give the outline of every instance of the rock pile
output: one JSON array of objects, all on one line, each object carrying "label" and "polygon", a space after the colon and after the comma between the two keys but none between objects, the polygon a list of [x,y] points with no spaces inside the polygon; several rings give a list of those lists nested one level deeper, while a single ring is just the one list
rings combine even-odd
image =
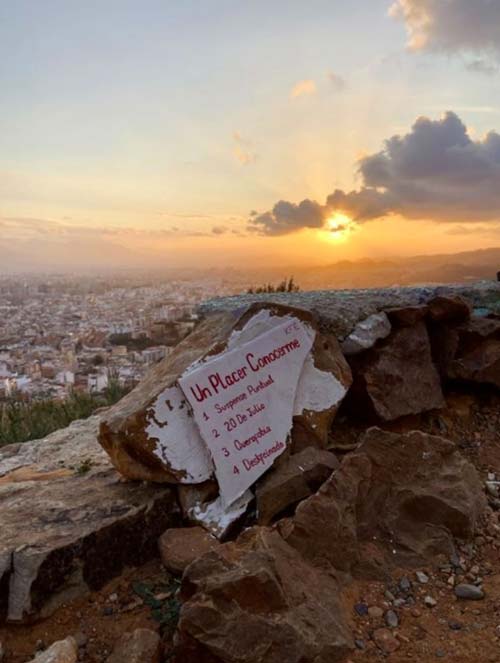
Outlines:
[{"label": "rock pile", "polygon": [[[120,565],[137,561],[117,551],[119,562],[109,570],[98,552],[115,536],[119,546],[129,547],[122,534],[129,523],[135,545],[146,557],[157,538],[164,568],[182,578],[180,596],[182,607],[171,656],[178,663],[327,663],[344,660],[351,650],[364,648],[365,637],[355,637],[343,595],[350,583],[369,579],[385,582],[394,569],[408,569],[397,587],[387,588],[383,606],[359,602],[355,607],[356,616],[373,624],[368,640],[385,656],[401,646],[397,635],[403,609],[412,609],[409,597],[417,594],[424,610],[436,606],[431,569],[436,559],[447,562],[457,556],[457,545],[473,541],[487,504],[484,487],[475,468],[448,439],[416,430],[401,432],[402,419],[442,409],[449,385],[500,387],[500,286],[494,297],[490,288],[479,288],[471,304],[458,291],[412,290],[368,297],[361,293],[357,308],[348,295],[333,294],[339,304],[338,316],[329,304],[318,305],[317,294],[291,295],[293,304],[313,303],[308,309],[291,307],[287,301],[254,303],[243,310],[234,304],[211,305],[195,330],[133,391],[99,419],[83,425],[91,470],[79,473],[61,456],[43,467],[45,505],[32,547],[22,549],[12,533],[6,546],[0,533],[0,579],[4,561],[3,588],[11,580],[5,607],[16,621],[47,607],[40,598],[97,583],[103,572],[114,574]],[[296,319],[310,331],[314,341],[300,373],[287,427],[287,443],[272,465],[236,502],[225,505],[209,452],[178,382],[184,374],[244,345],[279,325]],[[15,493],[41,471],[40,461],[16,464],[14,452],[0,452],[0,492],[8,489],[9,507],[0,506],[0,517],[7,512],[11,524],[23,511]],[[472,566],[462,574],[452,565],[444,582],[459,600],[483,599],[484,591]],[[347,453],[336,453],[335,436],[339,410],[354,416],[367,429]],[[500,484],[493,473],[485,485],[490,505],[500,505]],[[70,526],[86,508],[91,525],[77,538]],[[61,489],[69,491],[76,510],[56,508]],[[66,514],[57,544],[40,522],[50,522],[53,535],[62,512]],[[120,482],[108,459],[115,468],[129,482]],[[159,643],[151,638],[152,661]]]}]

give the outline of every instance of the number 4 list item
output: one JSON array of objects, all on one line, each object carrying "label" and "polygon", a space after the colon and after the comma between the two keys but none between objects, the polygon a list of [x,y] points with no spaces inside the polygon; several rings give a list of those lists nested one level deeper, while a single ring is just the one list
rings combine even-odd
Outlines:
[{"label": "number 4 list item", "polygon": [[228,507],[269,468],[286,447],[286,441],[292,425],[293,408],[297,386],[304,362],[314,342],[315,330],[296,319],[286,321],[238,348],[224,353],[183,375],[178,382],[192,408],[195,420],[214,460],[215,470],[224,502]]}]

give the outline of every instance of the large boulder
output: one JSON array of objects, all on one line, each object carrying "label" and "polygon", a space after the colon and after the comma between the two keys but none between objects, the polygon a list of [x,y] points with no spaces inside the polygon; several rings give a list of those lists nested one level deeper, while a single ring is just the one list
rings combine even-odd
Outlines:
[{"label": "large boulder", "polygon": [[6,616],[15,621],[49,613],[65,602],[91,590],[100,588],[126,566],[138,565],[157,554],[157,539],[166,528],[174,526],[181,520],[174,492],[171,487],[124,482],[96,440],[100,417],[95,416],[83,421],[79,421],[40,440],[0,448],[0,619]]},{"label": "large boulder", "polygon": [[358,413],[372,414],[383,421],[391,421],[403,416],[443,407],[444,401],[439,374],[432,360],[429,338],[425,323],[421,321],[410,327],[402,327],[395,330],[390,336],[375,347],[359,355],[348,357],[353,372],[354,382],[349,398],[350,405]]},{"label": "large boulder", "polygon": [[332,663],[342,660],[352,646],[352,640],[348,630],[337,583],[331,576],[308,565],[295,550],[285,543],[278,533],[264,528],[256,528],[246,534],[237,544],[227,544],[218,551],[204,556],[188,567],[183,578],[181,597],[185,602],[181,610],[174,656],[175,663],[302,663]]},{"label": "large boulder", "polygon": [[454,539],[468,539],[472,537],[485,504],[483,488],[475,468],[461,455],[450,441],[418,431],[400,435],[372,427],[365,434],[356,452],[346,457],[340,467],[316,494],[299,504],[293,518],[282,524],[281,531],[287,542],[315,565],[336,570],[347,577],[354,575],[381,577],[395,564],[403,565],[424,563],[440,553],[449,554],[453,551]]},{"label": "large boulder", "polygon": [[[101,426],[99,440],[120,472],[128,478],[183,484],[197,484],[207,481],[213,474],[213,465],[207,448],[202,439],[184,395],[176,382],[193,365],[208,361],[228,350],[234,350],[284,321],[298,319],[311,328],[316,327],[311,313],[288,307],[262,303],[243,312],[214,314],[200,323],[191,334],[130,393],[109,411]],[[351,382],[350,370],[341,353],[337,341],[318,332],[311,352],[306,359],[298,382],[293,410],[294,438],[297,448],[306,445],[326,446],[330,424]]]}]

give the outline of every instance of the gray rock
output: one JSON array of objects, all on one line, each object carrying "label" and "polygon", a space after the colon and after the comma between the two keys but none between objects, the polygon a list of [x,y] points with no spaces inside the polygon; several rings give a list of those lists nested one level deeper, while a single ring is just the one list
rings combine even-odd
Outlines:
[{"label": "gray rock", "polygon": [[166,528],[178,524],[178,509],[173,490],[168,487],[123,482],[95,438],[100,418],[96,416],[79,422],[37,441],[3,447],[0,452],[0,580],[9,590],[0,592],[0,613],[6,611],[10,620],[18,621],[34,613],[47,615],[64,602],[92,589],[97,589],[127,566],[140,564],[156,554],[158,537]]},{"label": "gray rock", "polygon": [[399,620],[398,616],[396,612],[392,610],[388,610],[385,615],[385,621],[387,626],[391,628],[397,628],[399,624]]},{"label": "gray rock", "polygon": [[474,585],[466,584],[462,583],[457,585],[454,589],[455,594],[458,598],[466,600],[480,600],[484,599],[484,593],[482,588]]},{"label": "gray rock", "polygon": [[426,584],[429,582],[429,578],[424,572],[418,571],[415,573],[417,580],[420,584]]},{"label": "gray rock", "polygon": [[373,347],[378,340],[385,338],[391,333],[391,324],[385,312],[381,312],[372,315],[365,319],[359,322],[351,333],[341,344],[341,349],[345,355],[353,355]]},{"label": "gray rock", "polygon": [[404,576],[400,579],[399,584],[399,588],[401,591],[406,593],[410,591],[412,586],[410,580],[405,576]]},{"label": "gray rock", "polygon": [[432,608],[436,606],[437,605],[437,601],[432,597],[428,595],[424,599],[424,603],[427,607]]}]

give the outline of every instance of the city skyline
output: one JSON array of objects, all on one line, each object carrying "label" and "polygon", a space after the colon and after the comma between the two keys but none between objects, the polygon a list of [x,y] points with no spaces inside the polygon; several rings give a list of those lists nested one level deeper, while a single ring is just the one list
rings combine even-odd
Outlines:
[{"label": "city skyline", "polygon": [[5,269],[38,269],[158,266],[241,266],[328,264],[342,259],[455,252],[500,246],[500,5],[488,1],[362,0],[354,11],[351,5],[323,0],[235,3],[219,0],[203,4],[190,0],[176,5],[158,0],[76,4],[56,0],[46,3],[8,1],[0,9],[2,116],[0,123],[0,249]]}]

